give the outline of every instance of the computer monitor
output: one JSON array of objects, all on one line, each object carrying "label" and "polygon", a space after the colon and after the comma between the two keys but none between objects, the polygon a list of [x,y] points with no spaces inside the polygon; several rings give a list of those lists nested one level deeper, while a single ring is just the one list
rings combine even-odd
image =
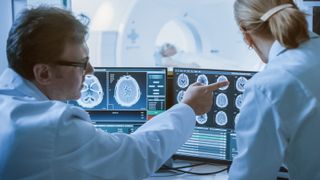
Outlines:
[{"label": "computer monitor", "polygon": [[320,3],[318,7],[313,7],[313,32],[314,32],[320,35]]},{"label": "computer monitor", "polygon": [[167,72],[166,68],[126,67],[95,67],[94,75],[87,75],[84,82],[84,86],[81,92],[81,98],[76,101],[69,102],[85,109],[90,115],[92,120],[97,128],[100,128],[108,132],[118,132],[131,133],[148,120],[166,110],[166,96]]},{"label": "computer monitor", "polygon": [[181,101],[185,92],[189,85],[195,82],[199,82],[206,84],[228,80],[230,84],[227,86],[221,88],[214,92],[214,102],[211,110],[207,113],[200,116],[196,116],[196,126],[192,136],[175,154],[174,158],[179,158],[195,160],[208,161],[230,164],[237,153],[236,140],[236,134],[234,130],[235,119],[238,117],[239,109],[241,106],[243,98],[243,92],[247,81],[257,72],[241,71],[218,70],[206,69],[174,68],[173,71],[173,92],[174,102],[177,103]]},{"label": "computer monitor", "polygon": [[303,4],[307,6],[320,6],[320,0],[303,0]]}]

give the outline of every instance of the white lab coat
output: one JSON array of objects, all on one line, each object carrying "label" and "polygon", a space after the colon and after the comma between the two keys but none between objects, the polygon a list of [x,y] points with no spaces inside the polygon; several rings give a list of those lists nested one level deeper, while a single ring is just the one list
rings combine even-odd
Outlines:
[{"label": "white lab coat", "polygon": [[140,179],[147,177],[155,171],[191,136],[195,123],[195,114],[189,106],[182,103],[155,117],[146,123],[131,135],[120,133],[111,134],[95,128],[90,121],[89,115],[82,109],[62,102],[49,100],[30,82],[23,79],[12,70],[8,68],[0,78],[0,157],[0,179],[17,179],[22,178],[33,179]]},{"label": "white lab coat", "polygon": [[265,180],[269,180],[276,179],[277,173],[283,163],[289,170],[289,174],[290,180],[297,180],[306,179],[311,180],[320,179],[320,143],[319,139],[320,119],[320,38],[314,34],[311,34],[311,39],[305,42],[295,49],[286,49],[277,42],[274,43],[269,54],[269,62],[266,67],[262,72],[258,73],[250,80],[244,93],[244,100],[238,121],[235,126],[238,139],[237,143],[238,147],[238,154],[234,160],[231,167],[229,177],[232,180]]}]

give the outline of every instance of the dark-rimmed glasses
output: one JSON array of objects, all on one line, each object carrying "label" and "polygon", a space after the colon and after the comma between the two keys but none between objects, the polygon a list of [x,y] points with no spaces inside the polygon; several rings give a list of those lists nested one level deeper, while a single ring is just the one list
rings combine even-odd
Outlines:
[{"label": "dark-rimmed glasses", "polygon": [[63,60],[57,60],[49,63],[51,64],[65,66],[79,67],[83,69],[84,73],[85,72],[89,62],[89,57],[85,57],[87,58],[83,58],[84,62],[69,61]]}]

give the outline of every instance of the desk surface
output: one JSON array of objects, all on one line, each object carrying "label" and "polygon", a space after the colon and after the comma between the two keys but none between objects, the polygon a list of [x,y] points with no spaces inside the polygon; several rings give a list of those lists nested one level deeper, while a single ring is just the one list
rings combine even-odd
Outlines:
[{"label": "desk surface", "polygon": [[[158,172],[153,175],[151,177],[144,179],[147,180],[160,180],[177,179],[175,180],[181,179],[185,180],[186,179],[209,180],[227,180],[228,178],[228,174],[226,170],[224,171],[216,174],[208,175],[196,175],[185,173],[176,172],[176,173],[168,171],[164,171]],[[204,164],[199,166],[184,168],[181,170],[194,172],[199,173],[205,173],[218,171],[227,168],[227,166],[221,165]],[[197,162],[178,161],[180,162],[174,162],[173,168],[174,167],[184,166],[194,164]]]}]

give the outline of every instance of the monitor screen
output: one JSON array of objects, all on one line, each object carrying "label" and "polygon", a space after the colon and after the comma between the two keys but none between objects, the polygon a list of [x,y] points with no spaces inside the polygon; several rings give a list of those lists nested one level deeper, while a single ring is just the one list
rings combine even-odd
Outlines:
[{"label": "monitor screen", "polygon": [[242,94],[244,90],[246,83],[256,72],[217,70],[201,69],[179,68],[174,68],[173,73],[173,90],[174,102],[177,103],[181,101],[185,92],[189,85],[195,82],[200,82],[204,84],[209,84],[226,80],[228,80],[230,84],[227,86],[221,88],[214,92],[214,102],[211,110],[207,113],[200,116],[196,116],[196,126],[192,136],[176,153],[174,157],[179,158],[184,158],[198,160],[219,161],[223,163],[230,163],[235,155],[237,154],[236,141],[236,134],[234,130],[234,123],[239,113],[239,109],[241,106],[243,98]]},{"label": "monitor screen", "polygon": [[84,85],[81,91],[81,98],[69,103],[80,106],[89,112],[92,120],[97,127],[109,132],[118,132],[131,133],[148,120],[154,116],[166,110],[166,90],[167,72],[166,68],[141,68],[108,67],[96,67],[93,75],[87,75],[84,82]]}]

